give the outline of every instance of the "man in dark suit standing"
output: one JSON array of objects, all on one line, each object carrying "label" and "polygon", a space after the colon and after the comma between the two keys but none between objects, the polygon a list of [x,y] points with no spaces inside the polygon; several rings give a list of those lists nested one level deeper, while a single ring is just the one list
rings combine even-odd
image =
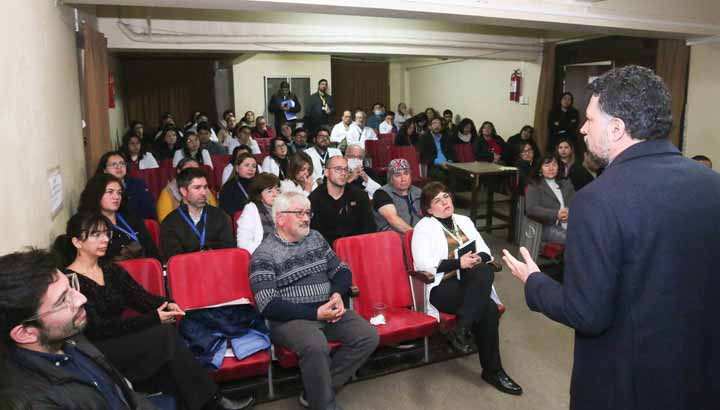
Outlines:
[{"label": "man in dark suit standing", "polygon": [[610,71],[590,84],[593,94],[586,111],[587,120],[582,129],[591,159],[606,168],[601,177],[577,193],[572,203],[567,239],[564,280],[562,285],[541,273],[525,248],[520,249],[524,264],[504,250],[504,259],[514,274],[525,283],[525,293],[528,307],[576,330],[570,409],[674,410],[719,408],[720,402],[720,328],[717,317],[720,307],[720,280],[716,260],[720,250],[720,175],[684,157],[667,139],[672,123],[670,93],[660,78],[644,67],[630,66]]},{"label": "man in dark suit standing", "polygon": [[328,92],[328,81],[325,79],[321,79],[318,83],[318,91],[309,97],[307,111],[305,117],[305,128],[307,128],[310,135],[314,136],[318,129],[324,125],[329,126],[330,122],[329,115],[334,112],[334,104],[332,96]]}]

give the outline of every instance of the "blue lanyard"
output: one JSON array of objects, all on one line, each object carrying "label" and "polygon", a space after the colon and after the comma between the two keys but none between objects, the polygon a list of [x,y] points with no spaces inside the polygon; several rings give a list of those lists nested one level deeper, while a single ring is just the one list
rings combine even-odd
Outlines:
[{"label": "blue lanyard", "polygon": [[135,233],[131,227],[121,214],[116,213],[116,217],[119,223],[125,227],[117,226],[119,225],[114,225],[114,229],[118,230],[126,235],[134,241],[139,242],[138,236]]},{"label": "blue lanyard", "polygon": [[240,182],[238,180],[237,184],[240,189],[245,196],[249,199],[249,196],[246,190]]},{"label": "blue lanyard", "polygon": [[183,218],[186,222],[196,234],[200,241],[200,249],[204,248],[205,244],[206,232],[206,226],[207,214],[203,208],[202,220],[203,224],[203,229],[201,234],[196,226],[190,218],[181,207],[178,207],[179,212]]},{"label": "blue lanyard", "polygon": [[392,191],[392,194],[399,197],[404,199],[407,201],[409,210],[410,212],[410,221],[411,226],[413,222],[417,212],[415,208],[413,203],[414,201],[411,193],[409,192],[408,191],[408,195],[404,197]]}]

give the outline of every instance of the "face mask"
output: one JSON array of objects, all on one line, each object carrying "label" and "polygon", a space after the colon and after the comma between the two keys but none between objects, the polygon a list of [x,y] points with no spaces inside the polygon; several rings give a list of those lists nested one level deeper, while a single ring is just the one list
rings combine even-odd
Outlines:
[{"label": "face mask", "polygon": [[359,159],[353,158],[349,159],[348,160],[348,168],[352,170],[353,170],[363,165],[363,161]]},{"label": "face mask", "polygon": [[385,113],[381,110],[375,110],[374,113],[377,116],[381,116]]},{"label": "face mask", "polygon": [[459,134],[459,139],[464,142],[466,142],[466,143],[470,141],[472,137],[472,134]]}]

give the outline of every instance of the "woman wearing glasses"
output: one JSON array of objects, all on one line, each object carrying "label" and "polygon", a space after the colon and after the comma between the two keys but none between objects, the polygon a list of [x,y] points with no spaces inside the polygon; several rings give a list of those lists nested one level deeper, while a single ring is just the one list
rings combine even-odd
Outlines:
[{"label": "woman wearing glasses", "polygon": [[79,212],[101,213],[112,222],[112,233],[105,256],[105,258],[113,260],[121,260],[146,257],[153,258],[159,258],[159,252],[142,221],[127,213],[122,198],[123,190],[120,181],[112,175],[105,174],[95,176],[88,181],[80,197]]},{"label": "woman wearing glasses", "polygon": [[263,172],[269,172],[279,177],[280,181],[287,178],[288,166],[288,151],[287,142],[278,136],[270,141],[269,148],[270,153],[263,161],[262,166]]},{"label": "woman wearing glasses", "polygon": [[[498,308],[492,298],[494,275],[493,268],[487,264],[492,261],[491,252],[475,227],[474,221],[465,216],[454,213],[453,200],[444,184],[432,181],[422,189],[421,206],[426,216],[415,226],[412,241],[412,252],[415,270],[426,274],[432,281],[426,285],[428,314],[439,320],[440,312],[458,315],[457,325],[449,335],[452,346],[464,353],[470,353],[472,336],[477,345],[479,357],[483,371],[481,377],[502,392],[517,395],[522,394],[522,389],[503,370],[499,351]],[[475,241],[475,252],[468,252],[458,258],[457,250]]]},{"label": "woman wearing glasses", "polygon": [[[220,395],[217,385],[181,341],[173,324],[176,318],[186,314],[179,306],[171,301],[148,293],[121,267],[112,263],[103,262],[113,232],[112,223],[102,214],[82,212],[75,215],[68,221],[66,234],[77,253],[74,260],[63,272],[77,276],[80,290],[86,298],[87,326],[84,333],[117,369],[131,381],[137,390],[162,391],[174,395],[180,402],[183,408],[200,410],[204,408],[233,409],[242,408],[251,402],[252,398],[246,399],[246,404],[232,401]],[[138,316],[127,318],[122,315],[127,308],[139,312]]]},{"label": "woman wearing glasses", "polygon": [[266,236],[275,230],[272,215],[272,207],[276,198],[280,191],[280,182],[276,175],[268,173],[261,173],[255,177],[250,186],[249,192],[251,201],[244,208],[242,213],[237,221],[237,228],[236,233],[237,243],[237,247],[245,249],[252,254]]},{"label": "woman wearing glasses", "polygon": [[101,174],[108,174],[112,175],[122,182],[123,194],[123,201],[127,206],[127,212],[140,219],[157,219],[155,201],[147,186],[143,180],[128,176],[128,161],[122,153],[118,151],[109,151],[100,158],[96,171],[96,175]]}]

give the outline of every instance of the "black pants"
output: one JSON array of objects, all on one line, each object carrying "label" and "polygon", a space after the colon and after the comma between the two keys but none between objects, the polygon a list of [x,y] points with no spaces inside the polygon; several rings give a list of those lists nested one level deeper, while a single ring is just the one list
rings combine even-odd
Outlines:
[{"label": "black pants", "polygon": [[175,327],[171,325],[157,325],[145,330],[114,338],[92,342],[120,372],[139,388],[151,386],[176,397],[183,407],[188,410],[199,410],[209,402],[217,392],[218,388],[206,369],[204,369],[182,342]]},{"label": "black pants", "polygon": [[471,329],[478,347],[479,360],[484,371],[495,371],[502,368],[499,351],[498,314],[496,305],[490,297],[494,274],[490,268],[484,265],[479,265],[473,268],[461,271],[461,279],[452,278],[442,281],[440,285],[433,288],[430,295],[430,303],[442,312],[458,315],[458,326]]}]

